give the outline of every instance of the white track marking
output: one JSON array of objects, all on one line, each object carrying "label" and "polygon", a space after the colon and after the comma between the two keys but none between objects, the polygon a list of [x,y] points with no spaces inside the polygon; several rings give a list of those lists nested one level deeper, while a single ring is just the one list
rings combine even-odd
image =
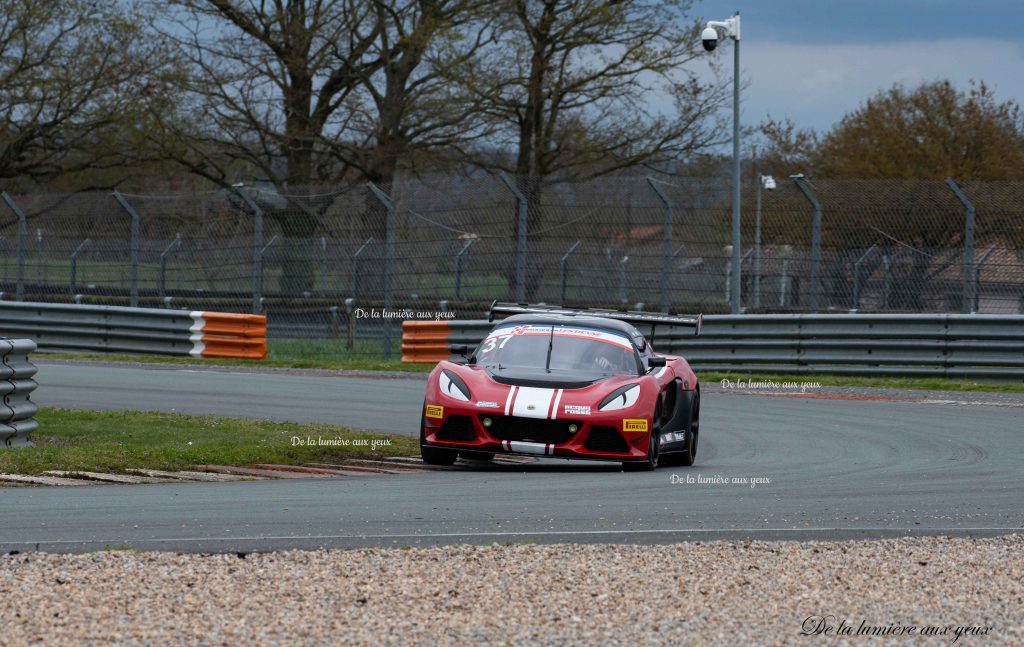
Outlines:
[{"label": "white track marking", "polygon": [[719,534],[732,533],[815,533],[860,532],[906,533],[910,536],[929,536],[937,534],[948,534],[974,532],[1022,532],[1024,527],[926,527],[916,526],[911,528],[854,527],[778,528],[692,528],[670,529],[533,531],[467,532],[404,534],[320,535],[203,537],[159,538],[146,538],[134,539],[122,537],[111,539],[51,540],[7,541],[0,542],[0,547],[35,545],[101,544],[150,543],[232,541],[338,540],[349,539],[421,539],[459,537],[546,536],[617,536],[643,534],[674,534],[697,533]]}]

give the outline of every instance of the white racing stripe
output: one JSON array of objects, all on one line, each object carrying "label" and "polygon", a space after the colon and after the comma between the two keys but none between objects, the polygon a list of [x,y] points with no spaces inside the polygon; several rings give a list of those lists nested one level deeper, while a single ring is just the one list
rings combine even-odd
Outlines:
[{"label": "white racing stripe", "polygon": [[516,391],[518,387],[513,386],[509,391],[505,405],[504,410],[504,414],[507,416],[510,412],[511,405],[514,399]]},{"label": "white racing stripe", "polygon": [[563,389],[558,389],[556,393],[553,406],[551,410],[550,419],[557,419],[558,409],[563,392]]},{"label": "white racing stripe", "polygon": [[544,419],[548,418],[552,400],[555,395],[555,389],[524,387],[519,387],[512,408],[512,416]]}]

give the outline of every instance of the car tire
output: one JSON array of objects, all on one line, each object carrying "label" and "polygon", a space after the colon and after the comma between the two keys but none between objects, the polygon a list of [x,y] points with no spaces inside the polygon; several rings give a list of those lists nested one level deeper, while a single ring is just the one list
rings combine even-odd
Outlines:
[{"label": "car tire", "polygon": [[688,406],[687,422],[684,431],[686,438],[686,446],[685,450],[663,454],[660,458],[660,466],[683,466],[688,467],[693,465],[696,457],[699,434],[700,394],[698,390],[693,392],[692,399]]},{"label": "car tire", "polygon": [[653,424],[649,436],[649,443],[647,459],[643,461],[631,461],[622,463],[624,471],[651,471],[655,470],[659,463],[659,449],[661,407],[659,403],[652,418]]},{"label": "car tire", "polygon": [[430,446],[425,443],[425,415],[421,415],[420,436],[421,458],[426,465],[450,466],[454,464],[458,456],[458,452],[454,450]]},{"label": "car tire", "polygon": [[446,466],[450,466],[454,464],[458,455],[456,451],[424,445],[421,445],[421,457],[424,463],[429,465]]}]

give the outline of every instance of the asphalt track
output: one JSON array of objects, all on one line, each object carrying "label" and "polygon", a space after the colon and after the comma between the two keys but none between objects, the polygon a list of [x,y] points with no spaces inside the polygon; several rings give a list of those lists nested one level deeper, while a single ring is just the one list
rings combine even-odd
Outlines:
[{"label": "asphalt track", "polygon": [[[928,534],[995,535],[1024,529],[1024,469],[1024,406],[1017,395],[999,403],[977,404],[969,393],[960,403],[878,399],[812,398],[733,394],[709,389],[704,395],[698,464],[691,468],[663,468],[651,473],[622,473],[614,466],[586,462],[552,461],[526,467],[359,478],[58,488],[0,488],[0,549],[79,551],[114,546],[186,551],[237,551],[378,545],[391,546],[529,541],[652,543],[694,539],[844,539]],[[392,380],[265,373],[74,365],[40,361],[39,388],[33,398],[43,406],[155,410],[347,424],[384,432],[415,433],[423,389],[422,377]],[[769,478],[756,487],[732,479]]]}]

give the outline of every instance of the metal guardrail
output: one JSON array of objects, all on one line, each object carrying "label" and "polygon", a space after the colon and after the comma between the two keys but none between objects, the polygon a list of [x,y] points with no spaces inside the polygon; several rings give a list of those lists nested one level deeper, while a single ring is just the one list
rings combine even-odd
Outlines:
[{"label": "metal guardrail", "polygon": [[98,351],[228,358],[261,359],[266,356],[266,316],[214,312],[65,304],[13,302],[0,302],[0,335],[33,339],[41,351]]},{"label": "metal guardrail", "polygon": [[[762,373],[1009,378],[1024,378],[1024,316],[1004,315],[836,315],[706,315],[700,337],[693,337],[692,328],[657,327],[652,344],[657,351],[684,355],[695,370]],[[455,320],[446,322],[405,322],[403,328],[403,361],[426,363],[449,357],[447,344],[477,345],[493,324],[474,320]],[[640,327],[648,336],[651,330]]]},{"label": "metal guardrail", "polygon": [[38,386],[33,378],[38,370],[29,360],[29,354],[36,350],[36,345],[33,341],[25,339],[0,339],[0,395],[3,399],[0,409],[0,447],[32,446],[29,436],[38,426],[38,422],[33,418],[39,409],[30,399],[31,394]]}]

